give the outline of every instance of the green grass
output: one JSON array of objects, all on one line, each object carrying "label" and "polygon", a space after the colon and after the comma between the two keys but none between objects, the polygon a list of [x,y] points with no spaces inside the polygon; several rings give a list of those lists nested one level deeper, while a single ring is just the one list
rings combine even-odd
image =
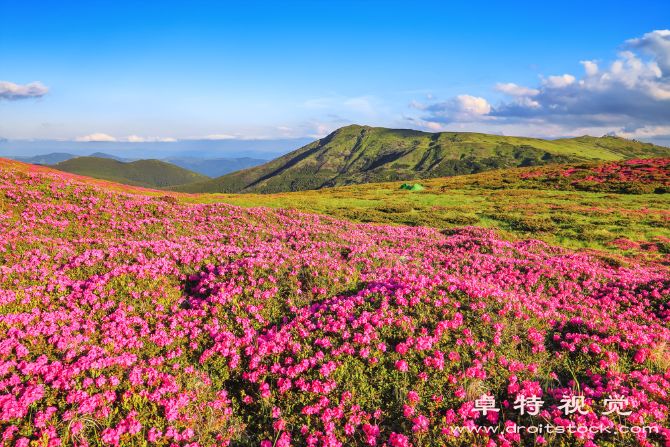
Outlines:
[{"label": "green grass", "polygon": [[[387,184],[369,184],[349,187],[269,195],[246,194],[242,195],[205,195],[185,197],[186,201],[202,203],[224,202],[244,207],[294,208],[307,213],[323,214],[357,222],[448,228],[463,226],[497,227],[511,238],[533,238],[555,245],[573,249],[597,249],[620,255],[634,255],[652,259],[658,258],[658,253],[651,248],[660,242],[659,238],[670,238],[670,226],[660,227],[658,216],[670,209],[670,194],[618,195],[581,191],[557,191],[517,190],[509,191],[454,189],[443,192],[438,189],[418,192],[405,192]],[[619,238],[641,243],[651,243],[647,249],[623,250],[609,243]],[[406,204],[413,210],[407,212],[383,212],[379,207]],[[643,208],[652,212],[642,212]]]}]

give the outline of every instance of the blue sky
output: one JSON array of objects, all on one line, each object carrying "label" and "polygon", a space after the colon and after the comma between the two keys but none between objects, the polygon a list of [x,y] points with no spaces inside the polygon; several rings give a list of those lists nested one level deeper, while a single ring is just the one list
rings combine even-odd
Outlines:
[{"label": "blue sky", "polygon": [[0,43],[0,136],[8,139],[109,140],[136,142],[205,139],[237,139],[318,138],[348,123],[438,131],[471,131],[552,138],[571,135],[611,133],[670,145],[670,30],[670,2],[565,1],[561,2],[397,2],[393,1],[251,2],[189,2],[159,1],[41,2],[0,0],[3,18]]}]

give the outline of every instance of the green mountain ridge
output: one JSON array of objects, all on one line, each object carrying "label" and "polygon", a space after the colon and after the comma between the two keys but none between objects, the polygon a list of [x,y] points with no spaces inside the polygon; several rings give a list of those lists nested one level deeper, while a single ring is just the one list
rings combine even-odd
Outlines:
[{"label": "green mountain ridge", "polygon": [[89,157],[77,157],[55,164],[46,166],[60,171],[128,185],[150,188],[159,188],[209,180],[207,176],[161,161],[153,159],[122,162],[111,158]]},{"label": "green mountain ridge", "polygon": [[670,156],[670,148],[616,137],[582,137],[550,141],[530,138],[454,132],[431,133],[413,130],[350,125],[337,130],[326,137],[267,163],[205,181],[166,188],[175,191],[191,193],[257,193],[266,194],[317,189],[365,183],[414,180],[470,174],[508,168],[590,161],[610,161],[633,158]]}]

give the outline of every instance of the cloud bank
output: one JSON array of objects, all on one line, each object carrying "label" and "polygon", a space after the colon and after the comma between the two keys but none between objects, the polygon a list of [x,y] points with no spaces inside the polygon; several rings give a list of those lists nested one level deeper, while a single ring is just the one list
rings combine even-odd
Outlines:
[{"label": "cloud bank", "polygon": [[126,137],[120,138],[116,138],[106,134],[102,133],[94,133],[83,137],[79,137],[75,138],[75,141],[82,142],[127,142],[134,143],[157,142],[176,142],[179,140],[172,138],[150,137],[144,137],[133,135]]},{"label": "cloud bank", "polygon": [[162,138],[157,136],[151,137],[143,137],[135,135],[132,135],[127,137],[120,140],[123,141],[135,143],[152,142],[176,142],[179,140],[172,138]]},{"label": "cloud bank", "polygon": [[19,85],[6,81],[0,81],[0,100],[7,100],[11,101],[34,98],[41,98],[49,92],[50,87],[44,85],[37,81],[24,85]]},{"label": "cloud bank", "polygon": [[491,106],[484,98],[467,95],[459,95],[447,101],[443,101],[433,104],[421,104],[413,100],[408,107],[429,112],[429,117],[428,121],[439,123],[466,122],[470,122],[482,119],[486,119],[491,110]]},{"label": "cloud bank", "polygon": [[192,140],[216,140],[233,139],[238,138],[235,136],[220,134],[211,134],[213,135],[199,136],[190,136],[183,139]]},{"label": "cloud bank", "polygon": [[82,137],[75,138],[75,141],[82,142],[94,142],[115,141],[119,141],[113,137],[106,134],[100,133],[93,133],[93,134]]},{"label": "cloud bank", "polygon": [[444,124],[457,123],[485,123],[492,125],[542,126],[568,133],[582,129],[600,129],[628,137],[670,134],[670,30],[657,30],[627,41],[617,50],[617,59],[602,69],[598,61],[581,61],[585,73],[579,78],[570,74],[542,78],[538,86],[520,86],[513,83],[499,83],[492,87],[494,91],[502,93],[511,99],[495,105],[489,104],[484,98],[462,95],[436,103],[419,103],[412,101],[408,107],[424,112],[422,118],[430,129],[430,123]]}]

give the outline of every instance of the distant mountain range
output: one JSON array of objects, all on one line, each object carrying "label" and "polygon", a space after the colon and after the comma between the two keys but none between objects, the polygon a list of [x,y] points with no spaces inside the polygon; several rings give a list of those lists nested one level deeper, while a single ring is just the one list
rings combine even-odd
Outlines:
[{"label": "distant mountain range", "polygon": [[92,157],[76,157],[51,165],[44,165],[57,170],[89,177],[135,186],[154,188],[168,187],[181,184],[197,182],[210,179],[209,177],[160,160],[140,160],[129,162],[120,161],[112,158]]},{"label": "distant mountain range", "polygon": [[241,170],[260,165],[268,161],[264,159],[258,159],[246,157],[238,158],[228,158],[202,159],[191,157],[167,157],[160,160],[210,177],[216,177]]},{"label": "distant mountain range", "polygon": [[[166,162],[197,173],[202,174],[208,177],[216,177],[265,163],[268,159],[259,159],[246,157],[236,158],[215,158],[204,159],[192,157],[166,157],[157,160]],[[49,153],[51,154],[32,156],[1,156],[5,158],[20,161],[25,163],[43,165],[52,165],[81,156],[68,153]],[[121,162],[132,162],[142,160],[145,158],[124,158],[100,152],[95,152],[88,157],[111,159]]]},{"label": "distant mountain range", "polygon": [[550,141],[538,139],[481,134],[452,132],[432,133],[401,129],[375,128],[367,126],[351,125],[337,130],[326,137],[264,164],[201,182],[170,187],[170,190],[192,193],[275,193],[374,182],[399,181],[469,174],[507,168],[589,161],[606,161],[630,158],[670,156],[670,148],[617,137],[577,137]]}]

